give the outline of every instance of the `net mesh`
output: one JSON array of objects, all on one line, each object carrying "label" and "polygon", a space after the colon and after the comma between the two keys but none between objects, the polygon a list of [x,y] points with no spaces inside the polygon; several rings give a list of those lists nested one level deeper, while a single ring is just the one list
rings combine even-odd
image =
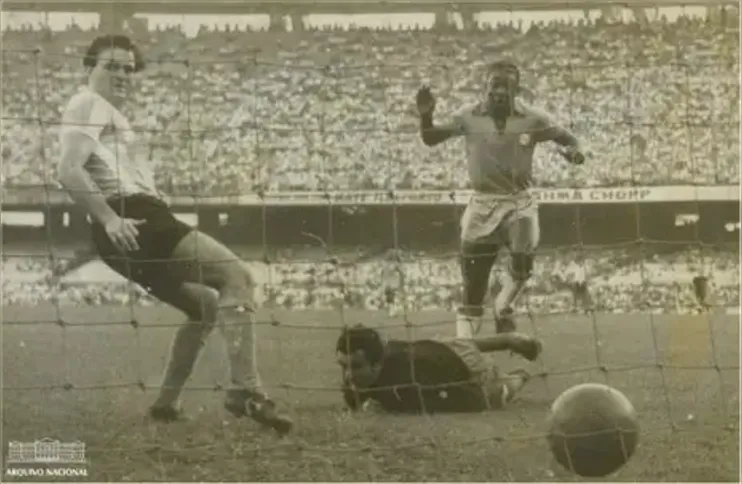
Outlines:
[{"label": "net mesh", "polygon": [[[697,219],[708,199],[691,199],[666,214],[689,227],[674,243],[650,236],[641,200],[632,201],[635,240],[616,234],[617,243],[587,244],[595,218],[578,204],[567,222],[578,244],[555,243],[539,251],[536,275],[517,305],[522,328],[543,340],[548,353],[529,369],[537,375],[522,400],[496,416],[450,417],[427,415],[419,419],[385,421],[376,416],[348,416],[341,411],[333,346],[341,328],[361,322],[408,342],[452,332],[459,285],[455,229],[436,248],[414,243],[404,200],[413,191],[450,193],[437,215],[459,216],[466,177],[461,144],[428,150],[419,143],[410,98],[420,84],[431,82],[439,96],[439,111],[449,114],[478,95],[482,54],[508,49],[529,66],[524,75],[529,94],[590,143],[588,168],[569,169],[550,147],[537,155],[536,170],[544,187],[557,189],[696,185],[729,189],[739,181],[737,23],[723,17],[640,21],[550,23],[522,32],[516,24],[475,32],[377,31],[360,29],[290,33],[202,32],[192,39],[171,30],[135,34],[150,62],[130,116],[163,191],[191,203],[198,222],[219,199],[227,206],[209,226],[230,241],[260,280],[265,302],[258,321],[259,364],[266,388],[298,418],[298,436],[280,442],[222,421],[212,402],[225,387],[223,350],[210,340],[184,398],[201,416],[182,433],[133,425],[133,417],[159,385],[160,358],[180,317],[159,306],[139,286],[110,279],[86,249],[69,256],[82,243],[66,224],[80,214],[58,209],[56,181],[57,138],[61,108],[85,78],[80,54],[98,32],[24,29],[4,32],[3,97],[4,192],[24,206],[24,192],[43,193],[43,234],[13,229],[10,215],[4,213],[4,441],[33,441],[47,436],[86,443],[92,472],[101,478],[258,480],[363,479],[552,479],[557,470],[543,452],[543,418],[552,399],[574,383],[600,381],[625,391],[641,414],[642,434],[651,440],[627,478],[687,478],[688,458],[663,436],[669,431],[689,430],[691,447],[703,439],[720,440],[738,427],[738,325],[720,311],[739,305],[739,255],[734,237],[707,236]],[[291,192],[300,200],[312,191],[324,202],[305,208],[307,217],[277,210],[279,194]],[[699,313],[691,278],[701,275],[714,279],[713,309]],[[581,312],[569,273],[589,273],[590,311]],[[340,201],[352,190],[375,190],[385,211]],[[232,208],[247,196],[254,196],[257,208],[247,222]],[[504,356],[496,359],[503,369],[521,365]],[[391,234],[382,245],[377,231]],[[262,457],[245,465],[244,456]]]}]

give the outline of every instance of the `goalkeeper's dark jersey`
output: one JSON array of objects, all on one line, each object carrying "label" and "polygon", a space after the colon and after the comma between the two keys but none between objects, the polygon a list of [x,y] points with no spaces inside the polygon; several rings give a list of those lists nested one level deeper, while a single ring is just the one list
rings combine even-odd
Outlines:
[{"label": "goalkeeper's dark jersey", "polygon": [[379,378],[372,387],[357,392],[345,387],[344,394],[346,402],[353,409],[369,399],[375,400],[388,412],[418,413],[423,412],[468,412],[481,411],[487,408],[487,401],[482,386],[466,363],[451,346],[443,342],[427,340],[413,342],[389,341],[386,354]]}]

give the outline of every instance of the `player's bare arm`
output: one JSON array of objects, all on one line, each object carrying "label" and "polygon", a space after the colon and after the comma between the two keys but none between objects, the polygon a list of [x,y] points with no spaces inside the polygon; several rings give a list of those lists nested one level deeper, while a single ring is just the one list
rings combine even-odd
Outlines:
[{"label": "player's bare arm", "polygon": [[570,131],[563,128],[557,128],[557,134],[554,136],[553,141],[562,146],[560,153],[568,162],[577,165],[582,165],[585,161],[585,157],[580,145],[579,139],[573,134]]},{"label": "player's bare arm", "polygon": [[567,128],[556,123],[550,120],[547,115],[540,116],[543,127],[534,134],[534,138],[536,142],[552,141],[558,144],[563,148],[558,152],[569,162],[576,165],[580,165],[584,163],[585,159],[579,138]]},{"label": "player's bare arm", "polygon": [[98,142],[88,134],[75,130],[64,130],[61,136],[61,159],[59,167],[59,181],[75,203],[87,211],[94,220],[104,226],[112,241],[123,251],[135,251],[139,248],[137,240],[138,232],[136,227],[140,222],[118,216],[108,203],[106,199],[85,168],[85,165],[95,150]]},{"label": "player's bare arm", "polygon": [[428,86],[424,86],[418,90],[416,98],[416,103],[420,120],[420,131],[423,142],[428,146],[435,146],[461,134],[460,126],[456,123],[435,126],[433,119],[435,108],[435,97]]},{"label": "player's bare arm", "polygon": [[95,150],[97,142],[86,135],[75,132],[66,132],[62,137],[62,143],[61,162],[59,168],[59,181],[75,203],[83,208],[97,221],[104,225],[118,217],[112,208],[107,204],[106,199],[100,192],[88,173],[84,168],[85,164]]}]

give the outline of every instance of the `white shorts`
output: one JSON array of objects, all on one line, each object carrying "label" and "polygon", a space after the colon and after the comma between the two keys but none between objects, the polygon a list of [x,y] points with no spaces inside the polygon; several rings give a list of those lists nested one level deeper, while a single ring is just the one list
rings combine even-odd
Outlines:
[{"label": "white shorts", "polygon": [[525,191],[515,195],[499,195],[483,193],[473,193],[461,219],[461,241],[469,243],[493,243],[509,246],[512,252],[532,252],[538,246],[540,235],[537,201],[529,192]]}]

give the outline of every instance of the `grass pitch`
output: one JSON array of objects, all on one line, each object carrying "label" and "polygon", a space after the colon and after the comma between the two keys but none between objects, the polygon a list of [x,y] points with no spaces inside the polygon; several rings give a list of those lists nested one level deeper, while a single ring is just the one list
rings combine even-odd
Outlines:
[{"label": "grass pitch", "polygon": [[[3,317],[3,447],[7,451],[9,441],[31,442],[47,437],[65,442],[82,441],[87,445],[88,479],[99,481],[544,481],[576,479],[555,464],[542,437],[549,404],[560,392],[579,382],[605,382],[624,392],[633,402],[641,418],[640,446],[631,462],[610,479],[626,481],[738,481],[739,473],[739,325],[731,316],[619,315],[542,317],[532,322],[521,317],[520,330],[540,336],[545,348],[542,360],[531,364],[506,354],[497,356],[503,370],[523,367],[546,376],[534,378],[520,398],[506,410],[473,415],[395,416],[372,414],[345,415],[337,387],[340,375],[334,361],[334,345],[342,322],[361,322],[379,327],[392,337],[404,337],[409,330],[416,337],[453,333],[451,314],[415,313],[410,330],[395,328],[384,314],[363,311],[339,313],[315,311],[274,313],[279,324],[259,328],[260,368],[267,386],[282,385],[270,393],[291,411],[297,424],[295,434],[281,440],[247,420],[234,420],[221,409],[221,393],[213,388],[225,379],[226,365],[216,332],[209,341],[183,400],[191,422],[159,426],[142,418],[158,384],[173,331],[182,316],[166,308],[99,308],[5,307]],[[59,317],[75,326],[32,324]],[[120,323],[134,319],[140,322],[139,328]]]}]

